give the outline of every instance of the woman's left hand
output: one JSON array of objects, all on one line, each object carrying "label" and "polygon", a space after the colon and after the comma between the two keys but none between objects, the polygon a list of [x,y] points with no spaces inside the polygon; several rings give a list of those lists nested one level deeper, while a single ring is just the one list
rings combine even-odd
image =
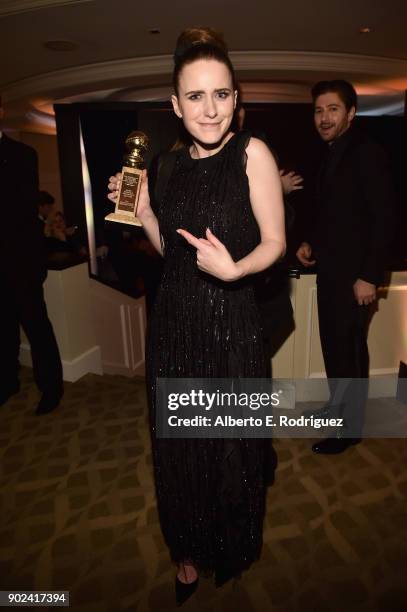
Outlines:
[{"label": "woman's left hand", "polygon": [[234,281],[240,278],[240,270],[236,262],[234,262],[230,254],[222,242],[216,238],[214,234],[208,228],[206,231],[206,238],[198,238],[186,230],[181,229],[175,230],[181,235],[193,246],[197,249],[197,265],[199,269],[224,281]]}]

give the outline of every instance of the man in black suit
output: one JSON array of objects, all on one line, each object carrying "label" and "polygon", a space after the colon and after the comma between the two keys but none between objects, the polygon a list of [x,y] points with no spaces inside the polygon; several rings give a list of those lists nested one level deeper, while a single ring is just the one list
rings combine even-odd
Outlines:
[{"label": "man in black suit", "polygon": [[307,415],[340,417],[344,419],[345,428],[338,428],[336,435],[314,444],[313,452],[329,454],[340,453],[361,440],[368,386],[369,364],[367,334],[370,306],[376,299],[376,288],[382,283],[393,226],[394,193],[388,159],[381,147],[352,125],[357,106],[357,95],[352,85],[344,80],[318,82],[312,89],[315,127],[326,145],[326,154],[318,176],[316,188],[316,214],[308,243],[303,241],[296,254],[303,266],[318,264],[317,279],[318,312],[321,344],[331,395],[328,405],[316,412],[309,411]]},{"label": "man in black suit", "polygon": [[[0,385],[0,405],[4,404],[10,397],[19,391],[20,385],[18,376],[20,339],[19,328],[21,324],[30,343],[35,381],[42,394],[36,413],[45,414],[57,407],[63,394],[62,365],[54,333],[47,314],[42,285],[46,277],[45,245],[41,222],[38,217],[38,169],[37,154],[31,147],[10,138],[0,131],[0,169],[1,199],[0,260],[0,275],[2,286],[2,295],[0,301],[0,359],[2,366]],[[3,110],[0,97],[0,121],[3,117]]]}]

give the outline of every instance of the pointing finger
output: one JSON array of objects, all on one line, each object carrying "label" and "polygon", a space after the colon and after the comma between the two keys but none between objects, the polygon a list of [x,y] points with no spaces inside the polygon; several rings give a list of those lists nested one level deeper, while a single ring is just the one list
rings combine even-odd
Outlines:
[{"label": "pointing finger", "polygon": [[202,247],[202,244],[201,244],[199,239],[194,236],[194,235],[187,231],[182,229],[176,229],[177,233],[184,237],[187,242],[193,246],[198,249]]}]

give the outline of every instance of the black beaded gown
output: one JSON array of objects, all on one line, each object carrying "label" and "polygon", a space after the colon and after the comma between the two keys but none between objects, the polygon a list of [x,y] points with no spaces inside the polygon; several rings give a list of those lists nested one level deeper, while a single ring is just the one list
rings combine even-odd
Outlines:
[{"label": "black beaded gown", "polygon": [[154,471],[158,511],[163,535],[174,562],[190,561],[203,573],[209,575],[218,568],[228,570],[237,575],[259,557],[261,552],[265,497],[264,466],[265,442],[259,439],[159,439],[155,433],[155,382],[157,377],[218,377],[264,377],[266,370],[260,331],[259,317],[249,277],[237,282],[224,282],[198,270],[196,263],[196,250],[175,232],[177,228],[186,229],[198,237],[204,236],[207,227],[223,242],[235,261],[246,255],[259,243],[259,231],[250,205],[245,150],[251,135],[247,131],[232,136],[218,153],[198,160],[192,159],[187,148],[177,151],[174,167],[163,196],[156,209],[164,250],[164,272],[150,319],[147,340],[146,363]]}]

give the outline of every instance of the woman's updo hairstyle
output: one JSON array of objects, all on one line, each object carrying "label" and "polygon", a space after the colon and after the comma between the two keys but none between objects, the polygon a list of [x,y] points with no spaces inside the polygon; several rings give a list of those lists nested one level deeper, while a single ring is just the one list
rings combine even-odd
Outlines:
[{"label": "woman's updo hairstyle", "polygon": [[200,59],[214,59],[226,65],[231,75],[234,90],[238,89],[233,66],[229,58],[227,46],[223,38],[222,34],[210,28],[190,28],[183,31],[178,38],[174,55],[173,87],[176,94],[178,95],[179,76],[184,66]]}]

